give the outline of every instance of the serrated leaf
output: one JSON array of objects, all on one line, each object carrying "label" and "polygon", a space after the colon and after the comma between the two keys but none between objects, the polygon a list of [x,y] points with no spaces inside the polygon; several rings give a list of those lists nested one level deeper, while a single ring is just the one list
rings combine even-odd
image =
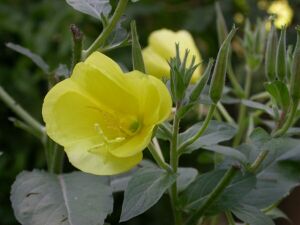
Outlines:
[{"label": "serrated leaf", "polygon": [[[237,131],[236,128],[228,124],[222,122],[212,121],[211,121],[208,127],[202,136],[196,141],[185,149],[185,153],[189,153],[204,146],[206,146],[215,145],[224,141],[231,140],[229,139],[233,138]],[[179,145],[181,144],[188,139],[194,136],[199,130],[202,125],[202,122],[194,125],[190,128],[184,132],[179,135]]]},{"label": "serrated leaf", "polygon": [[155,168],[143,168],[138,171],[132,178],[129,182],[126,190],[125,191],[120,222],[126,221],[132,218],[141,214],[150,208],[159,201],[165,191],[174,183],[176,179],[176,175],[172,175],[161,169]]},{"label": "serrated leaf", "polygon": [[232,209],[233,214],[241,220],[246,223],[250,225],[275,225],[271,218],[270,218],[264,214],[258,209],[252,206],[247,205],[245,204],[241,205],[239,205]]},{"label": "serrated leaf", "polygon": [[101,14],[105,16],[108,16],[110,12],[112,7],[111,8],[110,1],[108,0],[66,0],[66,2],[76,10],[89,15],[99,20],[101,20]]},{"label": "serrated leaf", "polygon": [[108,178],[86,174],[81,172],[75,172],[68,174],[56,175],[41,171],[35,170],[31,172],[25,171],[19,174],[11,189],[11,200],[15,215],[18,221],[22,224],[39,225],[43,224],[68,225],[99,225],[104,224],[105,217],[113,211],[113,203],[112,192],[110,187]]},{"label": "serrated leaf", "polygon": [[286,84],[281,81],[277,80],[269,83],[266,83],[265,86],[266,89],[276,102],[283,110],[283,111],[287,112],[288,109],[290,105],[290,96],[288,88]]},{"label": "serrated leaf", "polygon": [[44,73],[48,74],[49,72],[49,67],[47,63],[38,55],[37,54],[32,52],[28,49],[16,44],[12,43],[6,43],[6,47],[7,47],[23,55],[24,55],[33,61],[39,68],[43,70]]}]

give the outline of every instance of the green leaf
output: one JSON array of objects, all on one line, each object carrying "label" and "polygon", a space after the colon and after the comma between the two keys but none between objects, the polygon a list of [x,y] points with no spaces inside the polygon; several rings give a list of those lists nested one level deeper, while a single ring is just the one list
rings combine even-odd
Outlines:
[{"label": "green leaf", "polygon": [[177,183],[178,191],[180,192],[187,188],[190,184],[194,181],[198,174],[198,171],[196,169],[192,168],[180,168],[178,169],[179,177],[177,179]]},{"label": "green leaf", "polygon": [[[192,144],[187,147],[186,149],[186,153],[189,153],[204,146],[217,145],[215,144],[232,139],[236,133],[236,128],[228,124],[222,122],[212,121],[211,121],[208,127],[202,136],[196,141]],[[202,125],[202,122],[195,124],[187,130],[179,135],[179,145],[197,133]]]},{"label": "green leaf", "polygon": [[170,123],[166,122],[165,122],[162,124],[158,125],[156,131],[155,136],[159,139],[165,140],[167,141],[172,139],[172,127]]},{"label": "green leaf", "polygon": [[176,179],[176,175],[168,173],[161,169],[155,168],[143,168],[133,175],[132,179],[129,182],[124,194],[124,199],[121,216],[120,222],[126,221],[132,218],[145,212],[146,211],[159,201],[165,191],[174,183]]},{"label": "green leaf", "polygon": [[16,44],[12,43],[6,43],[6,47],[7,47],[21,54],[26,56],[34,62],[39,68],[43,70],[44,73],[48,74],[49,72],[49,67],[47,63],[38,55],[32,52],[28,49]]},{"label": "green leaf", "polygon": [[[216,186],[222,178],[226,172],[226,170],[217,170],[200,175],[185,191],[184,191],[180,197],[181,202],[182,206],[185,210],[195,210],[199,208],[205,201],[211,192]],[[256,180],[254,175],[250,174],[243,174],[240,172],[232,181],[230,185],[226,187],[226,188],[220,196],[207,211],[208,214],[215,214],[229,209],[233,207],[239,203],[242,199],[244,195],[250,191],[255,186]]]},{"label": "green leaf", "polygon": [[269,83],[266,83],[265,86],[266,89],[276,102],[282,109],[283,111],[287,112],[290,105],[290,96],[288,88],[286,84],[281,81],[277,80]]},{"label": "green leaf", "polygon": [[93,17],[97,19],[101,20],[101,15],[108,16],[110,12],[112,7],[111,8],[110,1],[108,0],[66,0],[66,2],[76,10],[80,12],[84,13]]},{"label": "green leaf", "polygon": [[285,213],[281,210],[277,208],[275,208],[271,210],[267,212],[266,211],[266,215],[270,216],[272,219],[276,219],[281,218],[287,220],[291,225],[292,223],[292,222]]},{"label": "green leaf", "polygon": [[273,221],[269,217],[264,214],[258,209],[252,206],[251,206],[244,204],[243,205],[239,205],[232,209],[233,214],[237,217],[244,222],[249,224],[250,225],[275,225]]},{"label": "green leaf", "polygon": [[237,160],[242,163],[244,164],[248,162],[248,161],[244,154],[239,151],[236,149],[230,147],[218,145],[209,145],[207,146],[203,146],[204,149],[218,153],[233,159]]},{"label": "green leaf", "polygon": [[141,47],[139,41],[138,33],[137,32],[136,25],[135,21],[132,21],[131,24],[131,29],[132,47],[132,57],[133,69],[136,70],[140,71],[144,73],[145,73],[145,67],[143,58],[142,53]]},{"label": "green leaf", "polygon": [[43,171],[35,170],[31,172],[25,171],[18,175],[12,187],[11,194],[11,199],[14,213],[18,221],[22,224],[38,225],[45,224],[87,225],[99,225],[104,224],[105,217],[113,211],[113,201],[112,192],[110,187],[108,178],[86,174],[81,172],[75,172],[68,174],[57,175],[47,173]]},{"label": "green leaf", "polygon": [[265,112],[270,115],[270,116],[275,117],[273,110],[269,107],[265,105],[258,102],[253,101],[249,100],[243,100],[240,102],[248,107],[255,109],[261,110]]},{"label": "green leaf", "polygon": [[117,23],[114,29],[110,34],[105,43],[100,49],[99,51],[104,52],[105,52],[122,47],[124,47],[130,45],[129,40],[129,36],[130,36],[126,28],[124,27],[127,22],[127,18],[125,17],[121,17],[119,21]]},{"label": "green leaf", "polygon": [[277,202],[289,194],[289,191],[300,184],[300,169],[299,165],[300,161],[300,141],[295,139],[285,137],[273,139],[265,132],[260,128],[254,131],[250,136],[251,140],[249,144],[240,146],[240,150],[245,154],[251,164],[262,150],[269,150],[269,153],[258,170],[256,188],[251,191],[244,197],[243,202],[249,205],[255,206],[256,208],[263,209]]}]

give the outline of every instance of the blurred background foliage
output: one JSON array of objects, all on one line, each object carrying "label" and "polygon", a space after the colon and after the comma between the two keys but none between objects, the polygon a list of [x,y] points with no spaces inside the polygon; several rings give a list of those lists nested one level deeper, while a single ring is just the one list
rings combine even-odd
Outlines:
[{"label": "blurred background foliage", "polygon": [[[101,25],[94,19],[74,10],[62,0],[0,0],[0,84],[26,109],[41,122],[41,105],[47,89],[46,75],[27,58],[5,47],[5,43],[10,42],[19,44],[42,56],[52,69],[57,68],[59,64],[71,65],[71,41],[70,24],[77,24],[85,35],[85,46],[89,45],[97,36],[101,30]],[[216,56],[218,48],[215,21],[216,17],[214,7],[214,0],[140,0],[139,2],[129,4],[126,15],[129,22],[133,17],[136,21],[142,47],[147,45],[147,38],[151,31],[162,28],[167,28],[175,30],[186,29],[192,33],[206,63],[209,57]],[[17,174],[23,170],[31,170],[35,168],[45,168],[45,162],[43,148],[35,138],[14,126],[7,118],[14,117],[13,113],[0,102],[0,152],[4,152],[0,158],[0,225],[11,225],[18,224],[14,218],[9,199],[10,187]],[[258,17],[267,18],[267,7],[273,1],[259,0],[220,0],[221,5],[228,27],[234,23],[241,27],[247,17],[254,23]],[[170,224],[170,207],[168,201],[163,201],[143,215],[126,224]],[[300,22],[300,0],[290,0],[289,3],[294,12],[291,24],[288,29],[287,36],[288,43],[295,43],[296,35],[293,27]],[[205,171],[209,166],[209,157],[201,153],[201,161],[198,153],[183,157],[183,165],[194,166]],[[130,48],[126,47],[108,53],[130,68]],[[238,44],[234,47],[235,55],[234,66],[238,72],[239,65],[244,64]],[[256,73],[256,82],[263,81],[265,78],[261,70]],[[117,221],[117,210],[111,217],[111,221]],[[122,198],[118,197],[115,205],[120,206]],[[243,74],[237,73],[241,80]],[[242,36],[242,28],[238,34]],[[112,5],[117,4],[113,0]],[[129,23],[125,22],[127,28]]]}]

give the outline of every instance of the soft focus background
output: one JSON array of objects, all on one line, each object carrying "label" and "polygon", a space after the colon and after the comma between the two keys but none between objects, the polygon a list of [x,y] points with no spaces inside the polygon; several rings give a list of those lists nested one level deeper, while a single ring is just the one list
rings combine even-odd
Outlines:
[{"label": "soft focus background", "polygon": [[[19,44],[41,55],[53,70],[60,64],[71,65],[71,35],[69,29],[70,24],[75,23],[85,34],[85,47],[95,39],[101,30],[101,26],[97,21],[74,10],[62,0],[0,0],[0,84],[26,109],[39,120],[41,120],[41,105],[47,89],[46,75],[27,58],[5,47],[5,42],[11,42]],[[187,29],[193,34],[204,60],[207,62],[208,58],[216,56],[218,48],[215,24],[214,0],[140,0],[139,2],[129,4],[126,15],[129,19],[134,18],[137,24],[141,45],[146,47],[147,37],[151,31],[162,28],[177,29]],[[9,199],[10,187],[18,173],[25,169],[30,171],[34,168],[45,168],[44,153],[42,147],[34,137],[15,127],[7,118],[16,116],[0,102],[0,152],[4,152],[0,159],[0,225],[13,225],[18,224],[14,218]],[[247,16],[254,23],[258,17],[266,19],[268,7],[272,1],[240,0],[220,0],[221,7],[229,28],[234,23],[241,27]],[[170,208],[168,200],[164,197],[158,205],[154,207],[146,213],[125,224],[139,224],[171,224]],[[300,224],[299,212],[300,208],[300,195],[297,191],[281,204],[283,209],[291,218],[295,225]],[[205,171],[211,167],[209,156],[198,153],[183,157],[182,165],[196,166],[200,171]],[[294,12],[292,20],[287,33],[287,43],[295,43],[296,35],[293,27],[300,22],[300,0],[290,0],[289,4]],[[130,47],[122,48],[109,53],[118,61],[122,62],[130,68]],[[111,217],[112,225],[117,223],[122,197],[119,193],[115,205],[117,209]],[[239,55],[235,54],[234,66],[237,71],[243,60]],[[255,75],[257,84],[261,84],[264,79],[264,74],[260,71]],[[281,220],[277,224],[290,224]],[[71,170],[70,166],[66,165],[65,171]],[[235,52],[239,53],[239,46],[235,47]],[[238,34],[242,37],[242,28]],[[238,74],[240,80],[243,74]]]}]

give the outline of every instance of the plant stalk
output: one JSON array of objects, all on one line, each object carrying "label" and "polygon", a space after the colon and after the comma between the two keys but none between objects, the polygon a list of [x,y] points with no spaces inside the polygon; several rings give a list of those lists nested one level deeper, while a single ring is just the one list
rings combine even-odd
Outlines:
[{"label": "plant stalk", "polygon": [[97,38],[91,45],[88,49],[83,51],[82,53],[82,57],[83,61],[85,59],[91,54],[102,46],[109,36],[115,27],[120,18],[123,14],[126,8],[128,1],[129,0],[119,0],[118,4],[108,24],[104,28],[100,35]]},{"label": "plant stalk", "polygon": [[[238,130],[237,134],[234,139],[233,143],[233,147],[235,147],[239,145],[243,137],[244,131],[246,127],[246,123],[245,119],[246,113],[246,107],[244,104],[240,104],[239,110],[238,121]],[[247,66],[246,68],[246,72],[245,91],[245,98],[246,100],[249,96],[251,87],[252,76],[252,72]]]},{"label": "plant stalk", "polygon": [[281,128],[275,132],[272,136],[274,137],[278,137],[284,135],[287,131],[293,124],[293,121],[297,112],[298,104],[299,104],[299,100],[297,100],[292,102],[291,109],[287,119]]},{"label": "plant stalk", "polygon": [[152,143],[154,142],[150,142],[148,146],[148,148],[151,154],[155,160],[158,165],[163,169],[171,173],[174,171],[170,168],[170,167],[159,154],[154,144]]},{"label": "plant stalk", "polygon": [[15,113],[32,129],[34,133],[38,134],[38,135],[41,139],[43,138],[45,134],[45,130],[43,125],[42,125],[35,119],[26,111],[1,87],[3,86],[0,86],[0,98],[7,106],[9,108]]},{"label": "plant stalk", "polygon": [[207,199],[201,207],[187,220],[185,224],[188,225],[192,225],[196,224],[198,220],[202,217],[204,213],[212,204],[223,192],[226,187],[228,186],[235,175],[239,170],[239,167],[233,166],[231,166],[227,171],[223,177],[214,189],[209,195]]},{"label": "plant stalk", "polygon": [[[173,173],[177,173],[179,156],[177,147],[178,145],[178,136],[179,130],[180,118],[175,114],[173,125],[173,130],[171,143],[170,158],[170,163]],[[171,202],[173,210],[174,218],[175,225],[181,225],[182,221],[181,212],[177,210],[178,193],[177,188],[177,182],[175,181],[173,185],[172,184],[170,192],[171,198]],[[177,104],[176,108],[176,112],[178,110],[180,106],[179,105],[181,104]]]},{"label": "plant stalk", "polygon": [[182,154],[185,150],[186,147],[193,143],[204,133],[208,126],[214,114],[214,112],[216,108],[216,104],[211,104],[213,105],[210,105],[208,113],[201,127],[198,132],[194,136],[190,138],[181,145],[178,150],[179,154]]}]

